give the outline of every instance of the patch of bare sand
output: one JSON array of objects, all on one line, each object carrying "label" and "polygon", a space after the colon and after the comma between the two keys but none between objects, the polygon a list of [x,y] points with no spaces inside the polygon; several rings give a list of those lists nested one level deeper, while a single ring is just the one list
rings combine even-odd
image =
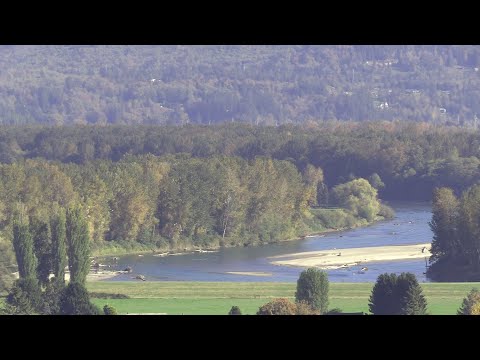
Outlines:
[{"label": "patch of bare sand", "polygon": [[262,272],[246,272],[234,271],[225,272],[228,274],[239,275],[256,276],[272,276],[272,273]]},{"label": "patch of bare sand", "polygon": [[430,243],[423,244],[386,246],[328,250],[289,254],[271,257],[268,259],[294,258],[286,260],[277,260],[270,263],[277,265],[300,267],[317,267],[325,269],[332,269],[346,267],[363,263],[395,260],[412,259],[430,257]]},{"label": "patch of bare sand", "polygon": [[[93,272],[90,272],[87,276],[87,281],[96,281],[110,279],[120,274],[114,271],[98,271],[97,273]],[[68,281],[70,280],[70,276],[69,272],[65,272],[65,280]],[[15,272],[12,274],[17,280],[19,277],[19,272]],[[51,274],[50,277],[53,277],[53,274]]]}]

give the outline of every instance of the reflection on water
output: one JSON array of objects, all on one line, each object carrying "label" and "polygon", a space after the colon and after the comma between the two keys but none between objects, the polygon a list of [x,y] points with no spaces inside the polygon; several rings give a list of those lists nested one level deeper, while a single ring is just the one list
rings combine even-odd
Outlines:
[{"label": "reflection on water", "polygon": [[[373,246],[410,244],[430,242],[432,238],[432,234],[428,224],[431,219],[431,208],[429,203],[404,203],[397,202],[389,204],[396,210],[396,217],[392,220],[380,222],[370,226],[347,231],[327,234],[321,237],[312,237],[301,240],[261,246],[223,249],[214,253],[198,253],[176,256],[156,257],[152,255],[145,255],[141,257],[134,255],[119,258],[117,269],[121,270],[130,265],[133,269],[133,274],[121,275],[113,280],[130,280],[138,274],[144,274],[149,281],[161,280],[180,281],[250,281],[261,282],[266,281],[289,282],[296,282],[300,272],[304,269],[270,265],[267,257],[297,252]],[[420,282],[427,281],[424,274],[426,268],[425,259],[368,263],[368,270],[364,272],[359,271],[364,265],[354,266],[348,269],[327,270],[331,282],[374,282],[379,274],[386,272],[394,272],[398,273],[406,271],[414,273]],[[226,272],[270,272],[273,276],[257,276],[226,274]]]}]

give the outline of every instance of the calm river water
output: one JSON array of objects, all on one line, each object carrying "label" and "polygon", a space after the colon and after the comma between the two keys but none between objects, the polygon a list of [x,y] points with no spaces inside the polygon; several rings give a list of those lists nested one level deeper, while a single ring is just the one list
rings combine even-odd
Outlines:
[{"label": "calm river water", "polygon": [[[214,253],[198,253],[175,256],[158,257],[145,254],[144,256],[132,255],[121,257],[115,269],[121,270],[129,266],[134,270],[132,274],[118,276],[112,280],[122,281],[130,280],[137,274],[143,274],[148,281],[212,281],[295,282],[303,269],[271,265],[267,257],[297,252],[373,246],[410,244],[430,242],[433,237],[428,223],[431,219],[431,206],[427,203],[410,203],[393,202],[389,204],[396,210],[395,219],[377,223],[371,226],[347,231],[327,234],[321,237],[317,236],[301,240],[255,247],[222,249]],[[374,282],[379,274],[386,272],[393,272],[397,273],[409,271],[415,274],[420,282],[428,281],[425,276],[425,259],[404,261],[403,260],[363,264],[346,269],[328,270],[330,282]],[[273,274],[265,277],[244,275],[228,274],[226,272],[264,272]],[[363,265],[369,269],[363,273],[358,272]]]}]

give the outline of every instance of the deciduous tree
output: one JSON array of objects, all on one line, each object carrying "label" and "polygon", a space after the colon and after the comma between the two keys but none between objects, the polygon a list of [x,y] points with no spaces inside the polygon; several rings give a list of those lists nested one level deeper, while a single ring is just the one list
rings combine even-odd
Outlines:
[{"label": "deciduous tree", "polygon": [[463,300],[461,306],[457,312],[458,315],[478,315],[478,309],[480,305],[480,292],[476,289],[472,289],[468,294]]},{"label": "deciduous tree", "polygon": [[261,306],[258,311],[256,315],[295,315],[297,310],[297,306],[286,298],[279,298],[271,301]]},{"label": "deciduous tree", "polygon": [[58,213],[53,217],[51,226],[52,242],[52,262],[53,272],[57,281],[64,284],[65,280],[65,268],[67,265],[67,254],[66,231],[66,215],[64,209],[59,209]]},{"label": "deciduous tree", "polygon": [[70,274],[70,282],[74,283],[85,284],[86,278],[90,268],[90,261],[89,257],[90,253],[90,243],[88,226],[82,208],[78,206],[75,206],[68,209],[66,215],[66,236],[68,244],[68,258]]},{"label": "deciduous tree", "polygon": [[297,282],[297,289],[295,295],[296,302],[304,301],[314,309],[320,312],[320,314],[327,312],[329,302],[328,297],[329,285],[328,276],[325,272],[315,268],[309,268],[306,270],[302,271]]}]

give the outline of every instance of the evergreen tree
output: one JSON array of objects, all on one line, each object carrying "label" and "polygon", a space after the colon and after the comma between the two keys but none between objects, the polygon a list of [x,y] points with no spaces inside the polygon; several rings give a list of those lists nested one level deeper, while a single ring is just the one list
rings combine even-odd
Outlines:
[{"label": "evergreen tree", "polygon": [[86,221],[85,217],[81,208],[77,206],[78,207],[69,208],[66,214],[66,235],[68,243],[68,258],[70,274],[70,281],[79,283],[80,284],[85,284],[86,278],[90,267],[89,260],[90,250],[88,225]]},{"label": "evergreen tree", "polygon": [[99,315],[101,312],[95,305],[90,302],[90,297],[87,290],[83,284],[78,282],[70,282],[65,288],[61,296],[60,303],[60,313],[63,315]]},{"label": "evergreen tree", "polygon": [[322,314],[328,311],[328,307],[329,299],[328,301],[329,282],[326,272],[313,268],[309,268],[301,273],[297,282],[297,289],[295,294],[296,302],[304,301],[314,309],[318,311]]},{"label": "evergreen tree", "polygon": [[425,298],[422,292],[423,291],[414,274],[410,273],[403,273],[398,276],[397,281],[398,293],[401,300],[400,303],[401,308],[399,313],[402,315],[426,315],[427,303]]},{"label": "evergreen tree", "polygon": [[52,265],[55,278],[63,284],[65,283],[65,268],[67,264],[66,232],[66,222],[65,211],[61,208],[58,213],[53,219],[51,224],[52,242]]},{"label": "evergreen tree", "polygon": [[373,289],[370,297],[369,308],[370,312],[376,315],[426,315],[427,303],[422,292],[422,290],[414,274],[410,273],[403,273],[398,276],[393,273],[390,274],[386,273],[378,277]]},{"label": "evergreen tree", "polygon": [[63,292],[65,288],[65,283],[59,279],[53,278],[47,285],[43,294],[42,293],[43,303],[43,314],[51,315],[55,315],[60,314],[60,303]]},{"label": "evergreen tree", "polygon": [[459,250],[462,256],[462,260],[467,264],[467,269],[460,269],[459,273],[463,274],[468,273],[473,274],[466,279],[477,281],[479,279],[480,269],[480,185],[475,185],[466,190],[462,195],[460,207],[459,225],[460,241],[461,247]]},{"label": "evergreen tree", "polygon": [[480,185],[475,185],[464,191],[460,199],[456,198],[451,189],[445,188],[436,189],[434,195],[432,220],[430,224],[433,234],[431,264],[427,272],[428,276],[434,280],[447,281],[455,280],[472,281],[478,280],[480,271]]},{"label": "evergreen tree", "polygon": [[378,276],[377,280],[373,288],[369,301],[369,309],[372,314],[377,315],[392,315],[399,314],[400,310],[399,301],[397,291],[397,276],[393,273],[391,274],[385,273]]},{"label": "evergreen tree", "polygon": [[42,312],[42,306],[43,306],[41,289],[39,286],[37,279],[29,277],[27,278],[21,278],[16,280],[6,299],[6,313],[14,315],[23,315],[38,314]]},{"label": "evergreen tree", "polygon": [[454,259],[458,253],[459,248],[458,243],[459,241],[457,229],[459,206],[459,202],[450,188],[439,188],[434,190],[432,209],[432,219],[429,224],[433,234],[430,263],[447,259]]},{"label": "evergreen tree", "polygon": [[242,313],[239,307],[237,306],[232,306],[232,307],[229,312],[228,315],[242,315]]}]

